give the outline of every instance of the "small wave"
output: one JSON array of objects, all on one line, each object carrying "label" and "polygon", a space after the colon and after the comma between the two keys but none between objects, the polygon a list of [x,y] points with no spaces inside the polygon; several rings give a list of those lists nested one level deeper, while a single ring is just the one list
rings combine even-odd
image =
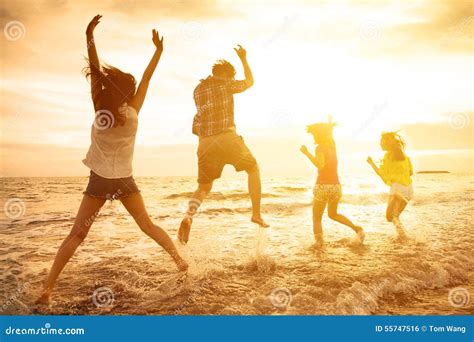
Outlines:
[{"label": "small wave", "polygon": [[182,192],[180,193],[175,193],[165,197],[165,199],[171,199],[186,198],[190,198],[192,196],[193,192]]},{"label": "small wave", "polygon": [[[433,193],[428,195],[420,194],[415,193],[414,199],[410,203],[415,206],[422,206],[432,204],[438,204],[465,201],[472,201],[472,195],[460,196],[459,193],[447,193]],[[379,204],[384,203],[388,200],[388,193],[384,192],[378,193],[350,194],[343,194],[341,199],[341,203],[344,203],[358,205],[375,205]]]},{"label": "small wave", "polygon": [[387,201],[388,195],[387,193],[367,193],[365,194],[343,194],[342,198],[341,199],[341,203],[344,203],[358,205],[376,205],[381,203],[385,203]]},{"label": "small wave", "polygon": [[202,214],[213,215],[213,214],[228,213],[233,213],[234,211],[233,209],[229,208],[222,207],[220,208],[212,208],[206,209],[201,211]]},{"label": "small wave", "polygon": [[[249,197],[248,192],[231,192],[227,193],[215,192],[211,192],[206,198],[206,200],[226,201],[237,200],[248,199]],[[188,199],[192,197],[193,192],[181,192],[179,193],[175,193],[165,197],[165,199]],[[275,198],[282,197],[278,195],[270,193],[262,193],[262,198]]]},{"label": "small wave", "polygon": [[277,186],[272,188],[280,191],[289,192],[303,192],[310,191],[310,189],[306,187],[301,187],[283,186]]},{"label": "small wave", "polygon": [[[297,203],[265,203],[264,207],[266,211],[279,213],[278,215],[288,214],[301,209],[311,206],[311,203]],[[252,211],[250,201],[247,206],[233,207],[232,208],[225,206],[227,207],[204,208],[200,210],[200,214],[212,215],[224,213],[233,213],[246,214]]]},{"label": "small wave", "polygon": [[336,309],[339,314],[361,315],[367,315],[375,313],[384,298],[398,298],[412,295],[420,290],[445,288],[462,283],[467,281],[467,274],[466,270],[472,267],[469,259],[460,254],[445,259],[443,262],[435,263],[430,263],[426,261],[411,262],[393,271],[389,274],[383,277],[367,283],[356,281],[349,287],[340,292],[336,300]]},{"label": "small wave", "polygon": [[43,219],[33,220],[26,223],[27,226],[33,225],[46,224],[56,223],[65,222],[69,222],[74,220],[74,217],[70,217],[72,218],[63,218],[51,219],[47,219],[41,220]]}]

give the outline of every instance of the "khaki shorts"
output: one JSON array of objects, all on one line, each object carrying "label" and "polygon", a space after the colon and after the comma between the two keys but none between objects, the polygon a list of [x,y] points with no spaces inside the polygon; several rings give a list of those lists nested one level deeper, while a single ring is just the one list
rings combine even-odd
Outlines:
[{"label": "khaki shorts", "polygon": [[243,138],[234,131],[230,131],[216,135],[200,138],[198,150],[197,154],[198,158],[198,183],[203,184],[209,184],[214,180],[220,178],[223,170],[224,166],[228,164],[233,165],[236,171],[249,171],[258,165],[256,160],[244,142]]},{"label": "khaki shorts", "polygon": [[339,201],[342,196],[341,184],[316,184],[313,190],[314,198],[314,200],[325,203],[330,202]]}]

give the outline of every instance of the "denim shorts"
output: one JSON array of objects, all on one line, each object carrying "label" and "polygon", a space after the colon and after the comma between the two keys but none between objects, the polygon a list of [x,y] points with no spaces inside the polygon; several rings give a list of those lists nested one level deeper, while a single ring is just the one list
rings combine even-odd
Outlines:
[{"label": "denim shorts", "polygon": [[133,176],[128,177],[124,178],[112,179],[105,178],[98,175],[91,170],[90,172],[89,181],[86,189],[87,190],[83,193],[93,197],[109,200],[113,200],[128,196],[128,195],[139,192],[139,190],[134,180]]}]

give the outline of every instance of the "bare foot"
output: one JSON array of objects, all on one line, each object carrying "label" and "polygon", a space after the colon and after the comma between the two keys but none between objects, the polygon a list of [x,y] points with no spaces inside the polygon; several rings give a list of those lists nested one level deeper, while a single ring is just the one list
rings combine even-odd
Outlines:
[{"label": "bare foot", "polygon": [[317,249],[323,249],[325,244],[324,241],[325,240],[321,237],[317,236],[316,238],[315,236],[315,243],[314,247]]},{"label": "bare foot", "polygon": [[188,270],[189,266],[187,262],[183,259],[180,259],[182,260],[176,262],[177,264],[177,266],[180,272],[184,272]]},{"label": "bare foot", "polygon": [[408,237],[403,227],[403,226],[398,218],[394,218],[393,221],[392,221],[395,227],[398,234],[400,240],[404,240]]},{"label": "bare foot", "polygon": [[41,295],[35,302],[35,304],[44,305],[50,305],[51,303],[51,293],[48,291],[44,291]]},{"label": "bare foot", "polygon": [[356,240],[359,244],[363,244],[365,237],[365,233],[362,227],[358,226],[357,227],[357,236]]},{"label": "bare foot", "polygon": [[255,223],[259,225],[263,228],[266,228],[271,226],[264,222],[264,221],[260,216],[256,217],[258,216],[254,216],[251,218],[251,222]]},{"label": "bare foot", "polygon": [[398,239],[401,241],[404,241],[408,239],[408,237],[404,230],[399,230],[401,231],[397,231],[398,235]]},{"label": "bare foot", "polygon": [[188,242],[191,226],[192,222],[192,218],[190,217],[185,217],[181,222],[180,227],[178,231],[178,239],[182,244],[186,244]]}]

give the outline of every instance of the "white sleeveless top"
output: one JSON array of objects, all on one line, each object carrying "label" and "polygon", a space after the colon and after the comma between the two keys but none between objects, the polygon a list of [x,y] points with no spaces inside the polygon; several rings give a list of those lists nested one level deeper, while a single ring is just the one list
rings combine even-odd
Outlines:
[{"label": "white sleeveless top", "polygon": [[123,178],[132,176],[132,164],[136,134],[138,126],[138,114],[134,108],[124,103],[119,109],[119,114],[127,116],[126,123],[122,126],[113,127],[114,121],[114,117],[111,112],[104,110],[97,111],[95,119],[91,129],[91,144],[83,163],[99,176],[110,179]]}]

